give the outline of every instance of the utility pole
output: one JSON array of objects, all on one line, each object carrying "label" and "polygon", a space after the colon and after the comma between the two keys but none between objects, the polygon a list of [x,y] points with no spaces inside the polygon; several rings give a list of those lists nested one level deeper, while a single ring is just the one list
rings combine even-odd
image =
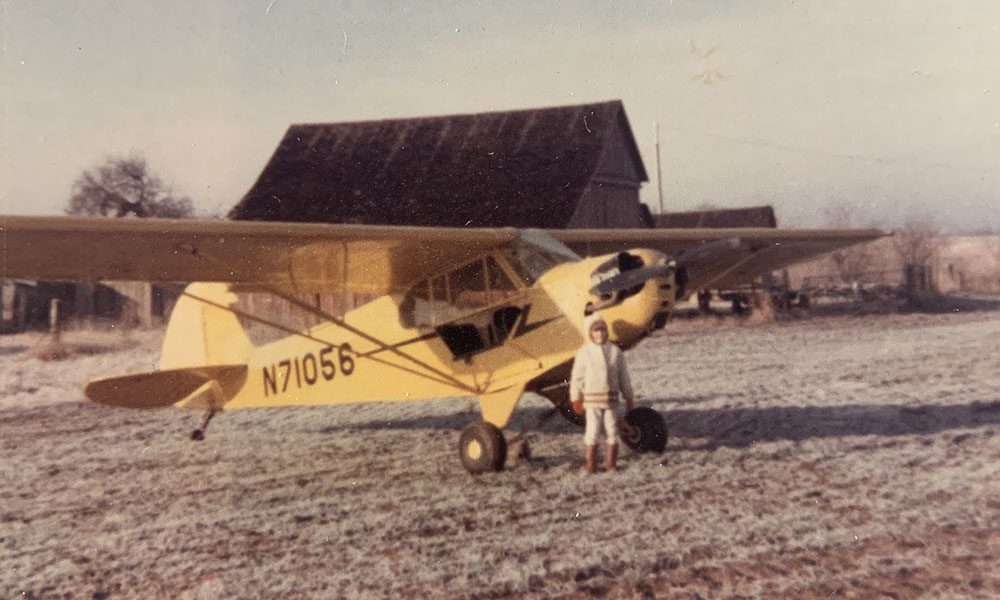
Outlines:
[{"label": "utility pole", "polygon": [[658,122],[654,122],[655,143],[656,165],[657,179],[659,203],[659,212],[661,215],[664,211],[663,198],[663,191],[661,165],[660,154],[660,139]]}]

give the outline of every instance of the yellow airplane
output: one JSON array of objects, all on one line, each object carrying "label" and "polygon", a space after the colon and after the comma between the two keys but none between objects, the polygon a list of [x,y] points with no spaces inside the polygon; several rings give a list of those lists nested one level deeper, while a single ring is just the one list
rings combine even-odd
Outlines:
[{"label": "yellow airplane", "polygon": [[[226,408],[333,404],[464,396],[477,396],[483,418],[462,431],[458,449],[464,467],[471,473],[502,470],[508,452],[503,430],[523,393],[540,393],[555,404],[546,417],[560,413],[574,421],[566,383],[575,352],[584,341],[582,325],[585,315],[599,310],[610,325],[610,339],[627,349],[664,323],[678,298],[705,288],[728,289],[790,263],[887,234],[877,230],[686,229],[562,230],[473,229],[216,221],[0,216],[0,277],[82,281],[127,280],[190,282],[175,306],[165,333],[159,371],[95,379],[86,384],[84,394],[94,402],[132,408],[176,406],[206,411],[204,422],[191,436],[199,440],[213,415]],[[235,306],[238,292],[271,293],[325,322],[299,331],[266,314],[252,314]],[[663,451],[668,433],[659,413],[641,406],[625,416],[625,441],[638,451]],[[342,316],[327,314],[304,296],[360,292],[377,298]],[[268,324],[286,336],[272,343],[255,347],[243,327],[248,321]]]}]

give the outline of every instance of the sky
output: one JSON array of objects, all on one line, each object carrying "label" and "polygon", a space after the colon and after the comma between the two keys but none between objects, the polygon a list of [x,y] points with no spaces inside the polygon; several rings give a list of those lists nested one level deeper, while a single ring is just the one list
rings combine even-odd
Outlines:
[{"label": "sky", "polygon": [[439,1],[382,2],[302,0],[145,2],[113,0],[47,2],[0,0],[3,38],[0,70],[0,213],[61,214],[77,176],[111,157],[141,152],[158,175],[192,199],[200,216],[224,215],[252,185],[289,125],[478,112],[622,100],[650,179],[641,192],[642,200],[659,211],[655,132],[658,125],[664,210],[773,204],[781,226],[870,225],[893,227],[928,218],[950,231],[1000,230],[1000,3],[994,0],[746,1],[519,2]]}]

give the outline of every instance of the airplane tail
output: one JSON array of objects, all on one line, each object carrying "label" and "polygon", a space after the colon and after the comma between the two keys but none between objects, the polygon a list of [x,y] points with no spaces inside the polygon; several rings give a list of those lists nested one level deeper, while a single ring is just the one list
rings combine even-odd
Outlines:
[{"label": "airplane tail", "polygon": [[247,374],[247,360],[253,346],[235,314],[226,309],[237,299],[223,283],[193,283],[187,287],[175,306],[168,325],[162,349],[159,370],[93,380],[85,385],[84,394],[93,401],[108,405],[135,408],[151,408],[177,405],[187,408],[219,410],[241,390]]},{"label": "airplane tail", "polygon": [[230,292],[226,283],[191,283],[175,305],[166,332],[159,365],[161,370],[212,365],[245,364],[253,345],[235,314],[226,309],[236,301],[236,295]]}]

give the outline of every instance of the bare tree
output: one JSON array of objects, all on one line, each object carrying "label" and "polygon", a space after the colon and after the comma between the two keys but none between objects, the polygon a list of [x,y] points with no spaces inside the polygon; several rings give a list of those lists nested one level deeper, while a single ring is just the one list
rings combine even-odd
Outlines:
[{"label": "bare tree", "polygon": [[937,254],[940,246],[940,231],[937,225],[928,218],[908,220],[902,229],[897,231],[893,237],[893,244],[897,254],[903,264],[926,265],[930,264]]},{"label": "bare tree", "polygon": [[832,252],[830,256],[842,281],[847,284],[863,280],[866,274],[871,270],[871,266],[875,258],[869,251],[866,244],[860,244]]},{"label": "bare tree", "polygon": [[[850,284],[862,280],[867,272],[871,270],[873,263],[877,262],[877,257],[871,250],[870,244],[859,244],[831,252],[830,257],[842,282],[846,284]],[[858,219],[855,208],[843,202],[826,208],[824,212],[826,224],[831,227],[844,228],[856,227]]]},{"label": "bare tree", "polygon": [[[987,243],[993,259],[998,268],[997,271],[997,275],[1000,275],[1000,229],[993,229],[988,239]],[[997,277],[995,285],[1000,286],[1000,277]]]},{"label": "bare tree", "polygon": [[935,289],[935,279],[932,270],[932,262],[937,256],[941,243],[939,227],[928,218],[909,219],[902,229],[897,231],[893,238],[893,246],[903,266],[905,291],[908,299],[912,302],[920,302],[925,299],[925,294]]},{"label": "bare tree", "polygon": [[110,157],[102,164],[83,172],[75,181],[72,188],[72,194],[65,212],[70,215],[117,217],[133,216],[140,217],[187,218],[193,216],[193,205],[188,197],[175,194],[170,186],[151,171],[145,158],[140,155],[134,154],[127,157]]}]

